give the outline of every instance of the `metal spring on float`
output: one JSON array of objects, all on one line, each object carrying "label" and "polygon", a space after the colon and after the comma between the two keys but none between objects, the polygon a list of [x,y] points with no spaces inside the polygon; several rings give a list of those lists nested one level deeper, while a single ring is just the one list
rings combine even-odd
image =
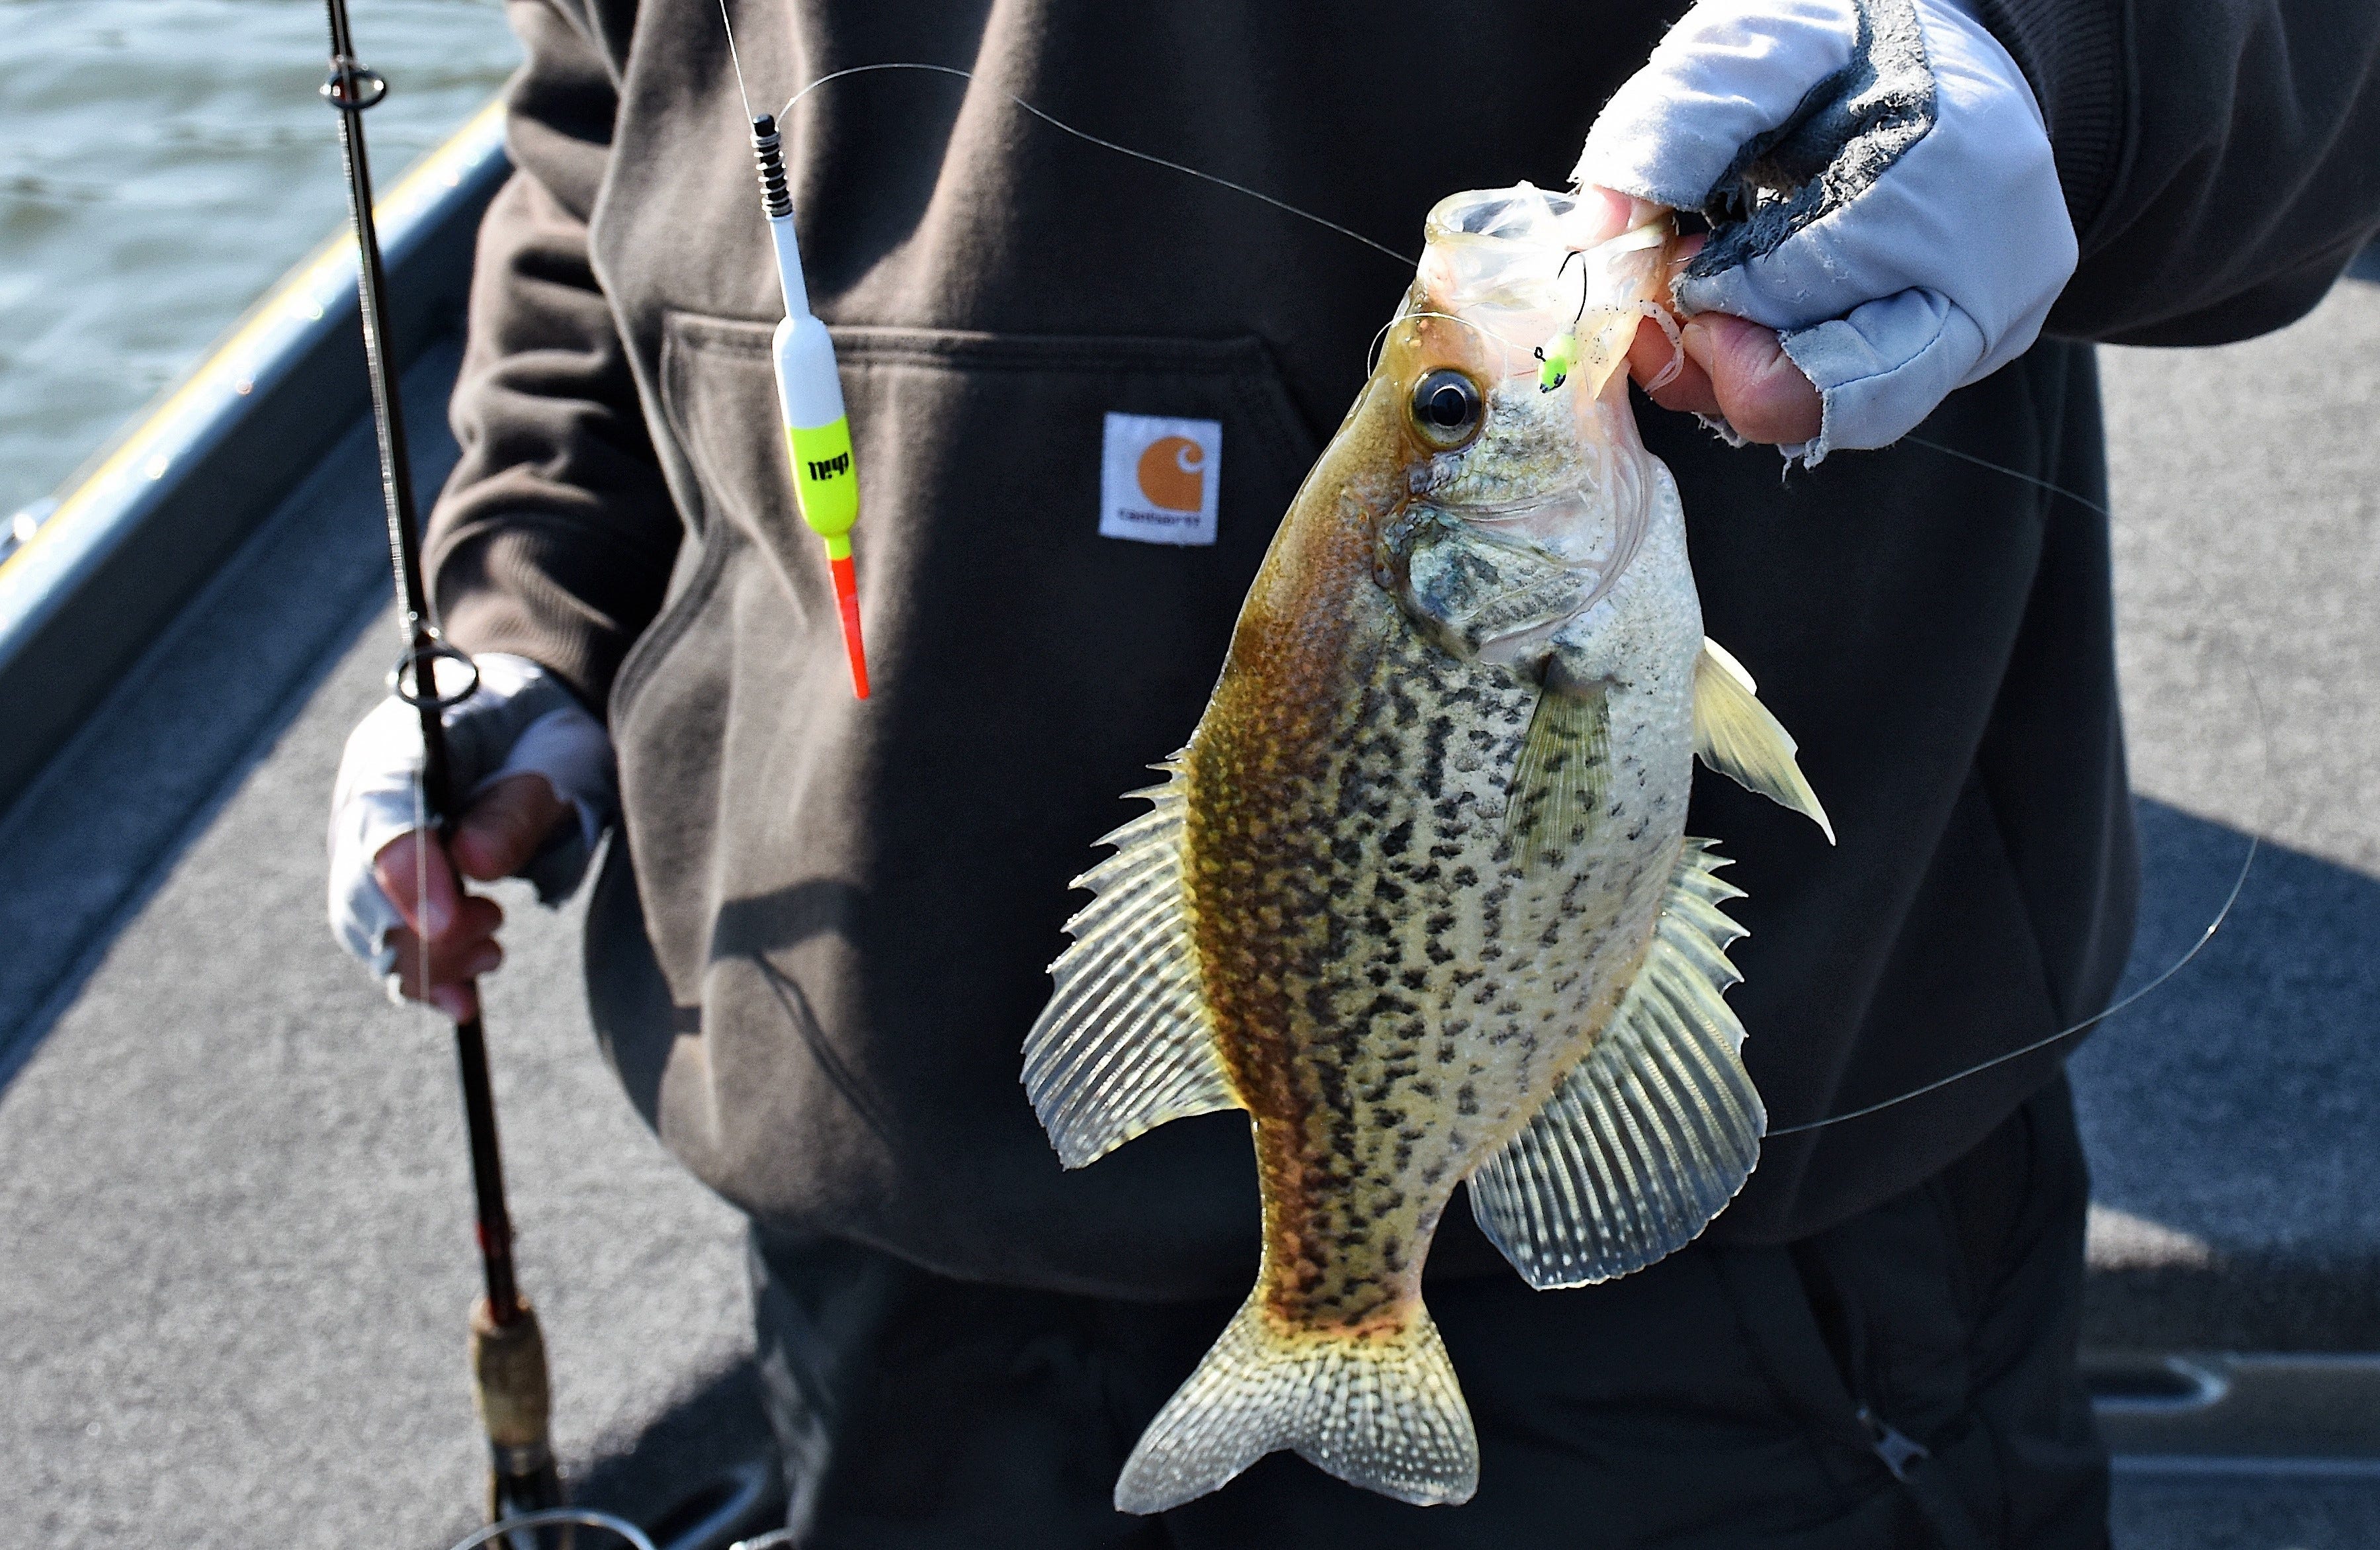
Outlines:
[{"label": "metal spring on float", "polygon": [[792,206],[782,153],[781,141],[773,117],[764,114],[755,117],[752,125],[753,147],[766,213],[772,220],[791,215]]}]

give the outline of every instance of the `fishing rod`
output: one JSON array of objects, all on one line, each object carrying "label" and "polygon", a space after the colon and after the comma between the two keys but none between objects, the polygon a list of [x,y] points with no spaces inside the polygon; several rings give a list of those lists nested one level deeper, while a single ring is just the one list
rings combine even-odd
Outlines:
[{"label": "fishing rod", "polygon": [[[405,651],[391,677],[391,690],[419,712],[423,749],[419,790],[423,810],[443,836],[450,835],[456,810],[443,713],[477,690],[479,675],[469,657],[443,640],[426,593],[395,365],[389,356],[384,271],[376,229],[362,115],[387,96],[387,82],[357,58],[345,0],[326,0],[332,70],[320,92],[338,113],[351,220],[358,244],[358,290],[391,561]],[[471,1162],[484,1288],[469,1314],[468,1351],[477,1406],[492,1449],[489,1507],[492,1521],[560,1507],[565,1497],[549,1438],[550,1387],[543,1341],[534,1312],[517,1288],[483,1025],[478,1013],[455,1021],[455,1045]]]}]

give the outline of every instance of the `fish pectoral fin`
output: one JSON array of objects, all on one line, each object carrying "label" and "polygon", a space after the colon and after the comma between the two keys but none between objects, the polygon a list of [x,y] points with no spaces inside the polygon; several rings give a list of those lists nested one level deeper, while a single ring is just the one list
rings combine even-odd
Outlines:
[{"label": "fish pectoral fin", "polygon": [[1695,665],[1693,726],[1695,751],[1706,765],[1745,787],[1814,820],[1832,845],[1836,839],[1828,818],[1796,761],[1797,743],[1756,697],[1755,681],[1732,654],[1706,637]]},{"label": "fish pectoral fin", "polygon": [[1743,1031],[1722,996],[1740,978],[1723,949],[1744,933],[1718,906],[1742,892],[1713,875],[1727,861],[1704,840],[1689,839],[1671,877],[1651,947],[1602,1037],[1522,1131],[1478,1167],[1469,1178],[1471,1204],[1479,1226],[1531,1286],[1542,1289],[1581,1286],[1621,1276],[1653,1263],[1692,1240],[1738,1191],[1756,1163],[1766,1121],[1764,1106],[1739,1058]]},{"label": "fish pectoral fin", "polygon": [[1504,836],[1514,863],[1525,872],[1541,862],[1560,865],[1594,827],[1609,796],[1609,715],[1607,687],[1601,682],[1569,684],[1550,666],[1507,789]]},{"label": "fish pectoral fin", "polygon": [[1213,1039],[1184,907],[1183,852],[1185,802],[1178,763],[1156,766],[1174,776],[1166,784],[1133,794],[1151,799],[1154,809],[1099,840],[1116,852],[1074,884],[1099,896],[1066,923],[1074,942],[1050,967],[1054,994],[1026,1039],[1023,1080],[1033,1105],[1066,1168],[1079,1167],[1148,1129],[1176,1118],[1241,1106],[1230,1087]]},{"label": "fish pectoral fin", "polygon": [[1477,1486],[1478,1453],[1474,1425],[1442,1339],[1426,1310],[1415,1304],[1401,1327],[1355,1336],[1281,1328],[1266,1314],[1261,1288],[1246,1301],[1197,1368],[1149,1424],[1121,1472],[1113,1495],[1118,1511],[1138,1514],[1163,1512],[1219,1488],[1268,1454],[1286,1447],[1352,1484],[1418,1506],[1468,1501]]}]

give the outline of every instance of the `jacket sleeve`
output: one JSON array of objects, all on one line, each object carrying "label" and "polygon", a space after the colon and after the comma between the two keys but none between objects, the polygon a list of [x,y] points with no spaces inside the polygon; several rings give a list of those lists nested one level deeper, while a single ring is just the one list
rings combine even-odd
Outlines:
[{"label": "jacket sleeve", "polygon": [[433,592],[449,637],[467,650],[512,652],[544,665],[601,714],[620,660],[659,607],[682,530],[652,448],[627,356],[589,254],[589,219],[606,169],[617,104],[615,77],[602,37],[626,38],[626,20],[560,0],[515,0],[508,9],[528,57],[509,91],[507,140],[516,171],[492,202],[480,233],[466,354],[451,412],[462,454],[430,522],[426,552]]},{"label": "jacket sleeve", "polygon": [[2045,110],[2082,252],[2076,273],[2048,321],[2048,333],[2119,343],[2188,346],[2225,342],[2281,327],[2311,309],[2380,225],[2380,6],[2364,0],[1980,0],[1979,12],[2024,68]]}]

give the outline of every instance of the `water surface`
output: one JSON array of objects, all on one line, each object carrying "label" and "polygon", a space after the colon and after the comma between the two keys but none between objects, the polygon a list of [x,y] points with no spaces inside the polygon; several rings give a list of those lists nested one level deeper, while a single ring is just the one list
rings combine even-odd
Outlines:
[{"label": "water surface", "polygon": [[[326,13],[315,0],[0,0],[0,519],[47,496],[144,405],[186,372],[258,296],[346,220],[334,116],[315,92],[326,72]],[[495,92],[519,57],[498,0],[349,0],[360,57],[392,82],[389,99],[366,117],[376,182],[382,189]]]}]

